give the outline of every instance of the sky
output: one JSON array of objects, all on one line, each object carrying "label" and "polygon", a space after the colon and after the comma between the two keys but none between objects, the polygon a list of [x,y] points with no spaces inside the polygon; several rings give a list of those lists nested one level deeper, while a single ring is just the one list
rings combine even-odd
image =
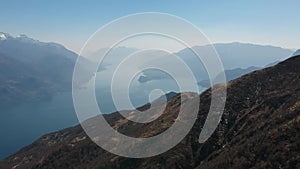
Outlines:
[{"label": "sky", "polygon": [[212,43],[242,42],[277,46],[294,49],[300,48],[300,15],[299,11],[300,5],[300,0],[289,0],[285,1],[279,0],[256,0],[246,1],[236,0],[220,1],[212,0],[208,1],[196,0],[187,1],[171,0],[105,0],[101,1],[91,0],[53,0],[49,1],[33,0],[20,1],[12,0],[0,0],[1,4],[0,15],[0,32],[5,32],[15,36],[20,34],[24,34],[35,39],[48,42],[56,42],[64,45],[69,49],[78,53],[88,38],[97,30],[104,25],[120,17],[131,14],[145,12],[160,12],[167,13],[181,17],[189,21],[198,27],[209,39]]}]

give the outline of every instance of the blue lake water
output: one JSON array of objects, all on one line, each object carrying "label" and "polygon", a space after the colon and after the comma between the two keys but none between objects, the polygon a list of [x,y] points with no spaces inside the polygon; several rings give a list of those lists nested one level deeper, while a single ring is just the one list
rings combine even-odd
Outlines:
[{"label": "blue lake water", "polygon": [[[27,104],[19,104],[9,108],[0,108],[0,133],[1,137],[0,144],[0,160],[12,154],[21,148],[31,143],[45,134],[59,130],[68,127],[73,126],[79,123],[73,106],[72,96],[71,92],[67,92],[56,95],[52,99],[26,103]],[[178,91],[178,87],[169,81],[165,81],[163,84],[161,80],[159,81],[153,81],[146,84],[135,84],[129,89],[130,93],[130,99],[135,107],[148,103],[149,99],[148,96],[151,90],[157,88],[161,88],[165,91]],[[99,105],[102,113],[110,113],[116,111],[111,98],[110,89],[102,86],[96,89],[97,99]]]},{"label": "blue lake water", "polygon": [[4,109],[1,109],[0,120],[0,132],[1,136],[0,147],[0,159],[1,159],[25,146],[29,144],[44,134],[77,124],[78,122],[73,106],[72,101],[72,97],[71,93],[63,93],[53,97],[51,100],[45,100],[16,105],[16,106]]}]

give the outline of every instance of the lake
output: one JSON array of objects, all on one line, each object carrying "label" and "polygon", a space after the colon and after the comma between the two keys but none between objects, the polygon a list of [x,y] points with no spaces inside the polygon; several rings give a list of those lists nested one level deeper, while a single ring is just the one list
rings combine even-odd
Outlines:
[{"label": "lake", "polygon": [[[0,108],[1,112],[0,117],[0,133],[1,137],[0,146],[0,160],[19,150],[21,148],[31,143],[45,134],[59,130],[68,127],[73,126],[79,123],[73,106],[72,96],[71,92],[64,92],[56,95],[48,100],[43,100],[15,105],[14,107],[5,108]],[[165,92],[172,91],[179,92],[178,88],[172,80],[161,80],[157,81],[153,80],[144,84],[136,83],[138,82],[133,83],[129,90],[131,100],[135,108],[149,102],[149,94],[153,89],[160,88]],[[115,108],[111,98],[110,90],[108,86],[99,86],[96,90],[98,104],[103,114],[108,113],[115,112]],[[204,91],[203,87],[199,92]],[[118,91],[122,93],[126,91]]]}]

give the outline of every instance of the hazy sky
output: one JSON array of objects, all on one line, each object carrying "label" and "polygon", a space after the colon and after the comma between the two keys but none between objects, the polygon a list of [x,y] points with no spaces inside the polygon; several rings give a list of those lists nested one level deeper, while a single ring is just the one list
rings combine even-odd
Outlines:
[{"label": "hazy sky", "polygon": [[82,0],[53,0],[47,1],[35,0],[18,0],[2,0],[0,11],[0,31],[9,33],[15,36],[21,34],[25,34],[36,39],[43,41],[51,41],[60,43],[72,50],[78,52],[88,37],[100,27],[109,22],[122,16],[139,12],[161,12],[173,14],[188,20],[200,28],[208,37],[213,42],[230,42],[234,41],[274,45],[289,48],[300,48],[300,11],[300,0],[254,0],[244,1],[240,0],[232,1],[220,1],[212,0],[208,1],[194,0],[190,1],[166,0],[121,0],[117,1],[113,0],[102,1]]}]

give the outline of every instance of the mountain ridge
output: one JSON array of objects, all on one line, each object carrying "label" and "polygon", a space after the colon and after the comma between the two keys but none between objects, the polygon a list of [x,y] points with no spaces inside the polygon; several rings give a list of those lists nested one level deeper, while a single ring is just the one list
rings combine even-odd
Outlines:
[{"label": "mountain ridge", "polygon": [[[80,126],[76,126],[46,135],[13,155],[0,162],[0,168],[10,168],[15,167],[20,169],[49,168],[147,168],[198,168],[206,168],[210,169],[217,168],[286,168],[298,168],[300,159],[298,150],[299,142],[300,106],[300,69],[300,56],[294,56],[274,66],[250,73],[228,83],[227,94],[227,100],[222,120],[214,134],[203,144],[198,144],[198,137],[207,115],[210,103],[211,88],[200,94],[200,108],[197,120],[189,134],[174,148],[158,156],[144,159],[133,159],[120,157],[107,152],[97,146],[85,135]],[[118,131],[127,134],[137,136],[149,136],[162,132],[172,124],[172,119],[176,119],[178,107],[178,101],[182,99],[189,99],[188,94],[182,93],[168,101],[169,106],[159,119],[150,124],[138,125],[125,120],[117,113],[106,115],[107,121]]]},{"label": "mountain ridge", "polygon": [[[0,72],[0,78],[3,83],[0,85],[0,89],[9,95],[0,95],[1,106],[7,106],[38,99],[49,98],[55,93],[66,91],[66,90],[71,91],[71,85],[73,69],[78,55],[59,44],[50,42],[43,42],[30,38],[25,35],[21,35],[17,37],[14,37],[6,33],[0,33],[2,38],[0,41],[0,58],[1,60],[0,65],[2,68]],[[31,81],[35,86],[31,87],[29,83]],[[10,98],[17,98],[14,100]],[[3,69],[5,67],[8,69]]]}]

